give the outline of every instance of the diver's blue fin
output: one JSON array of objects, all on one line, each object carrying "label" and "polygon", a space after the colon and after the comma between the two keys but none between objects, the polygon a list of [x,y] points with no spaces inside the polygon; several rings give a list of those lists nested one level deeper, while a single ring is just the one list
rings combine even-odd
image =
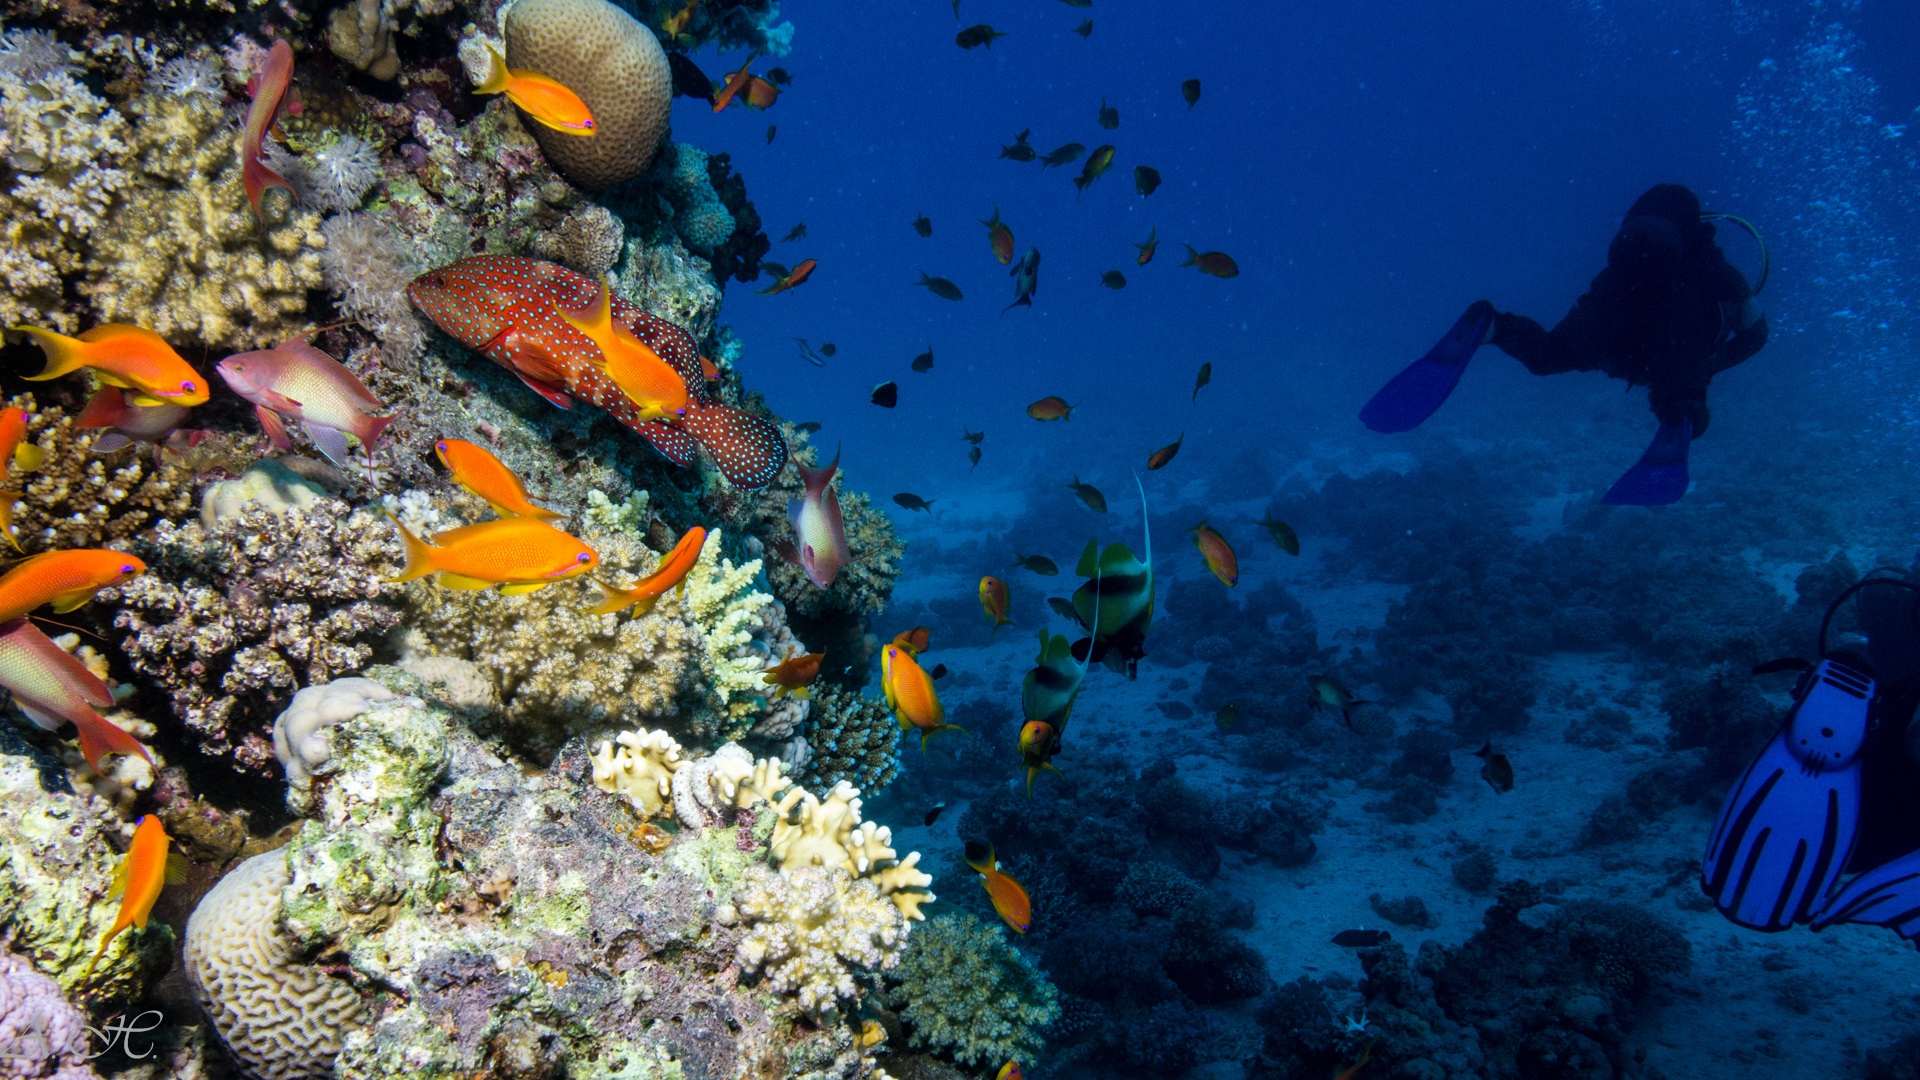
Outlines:
[{"label": "diver's blue fin", "polygon": [[1778,931],[1809,920],[1828,895],[1851,856],[1858,831],[1861,783],[1860,751],[1867,732],[1868,708],[1876,686],[1864,663],[1852,657],[1834,655],[1804,676],[1784,725],[1744,773],[1722,807],[1703,860],[1702,889],[1731,921],[1755,930]]},{"label": "diver's blue fin", "polygon": [[1684,418],[1677,424],[1660,426],[1653,440],[1638,463],[1619,478],[1601,499],[1605,504],[1647,506],[1668,505],[1678,501],[1686,492],[1689,482],[1687,459],[1692,432],[1690,421]]},{"label": "diver's blue fin", "polygon": [[1494,316],[1493,305],[1483,301],[1475,303],[1425,355],[1404,369],[1370,399],[1360,412],[1360,420],[1371,430],[1383,433],[1398,433],[1414,429],[1440,407],[1457,384],[1469,361],[1486,338]]},{"label": "diver's blue fin", "polygon": [[1838,923],[1862,923],[1890,927],[1910,942],[1920,938],[1920,851],[1915,851],[1863,874],[1815,910],[1810,928],[1817,931]]}]

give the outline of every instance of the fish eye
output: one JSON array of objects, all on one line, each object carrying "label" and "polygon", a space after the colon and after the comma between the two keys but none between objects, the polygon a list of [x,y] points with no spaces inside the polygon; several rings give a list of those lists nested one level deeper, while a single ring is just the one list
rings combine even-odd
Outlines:
[{"label": "fish eye", "polygon": [[591,561],[591,555],[585,552],[582,552],[577,555],[576,560],[577,563],[584,564]]},{"label": "fish eye", "polygon": [[191,381],[184,381],[181,386],[183,392],[191,393],[196,391],[196,385]]},{"label": "fish eye", "polygon": [[588,130],[593,130],[595,127],[594,120],[588,119],[582,123],[582,127]]},{"label": "fish eye", "polygon": [[123,565],[120,569],[121,575],[131,574],[135,572],[135,567],[131,565]]},{"label": "fish eye", "polygon": [[436,451],[445,452],[448,445],[445,440],[440,440],[435,443]]}]

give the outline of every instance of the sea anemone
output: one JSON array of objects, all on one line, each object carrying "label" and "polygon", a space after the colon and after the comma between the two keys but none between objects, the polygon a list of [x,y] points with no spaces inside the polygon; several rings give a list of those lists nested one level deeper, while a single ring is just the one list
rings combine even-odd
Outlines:
[{"label": "sea anemone", "polygon": [[173,97],[203,96],[218,98],[224,97],[225,91],[219,65],[208,55],[185,55],[168,61],[153,71],[149,79],[149,90]]},{"label": "sea anemone", "polygon": [[311,205],[323,210],[348,210],[357,208],[369,189],[381,178],[382,170],[379,151],[365,140],[350,134],[342,134],[336,141],[313,152],[305,166],[306,194]]},{"label": "sea anemone", "polygon": [[70,68],[69,50],[49,31],[33,29],[14,30],[0,30],[0,74],[10,75],[29,81],[42,78]]}]

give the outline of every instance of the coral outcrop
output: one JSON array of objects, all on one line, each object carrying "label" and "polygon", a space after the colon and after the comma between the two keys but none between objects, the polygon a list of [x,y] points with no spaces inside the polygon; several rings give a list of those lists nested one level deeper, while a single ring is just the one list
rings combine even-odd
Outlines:
[{"label": "coral outcrop", "polygon": [[884,999],[910,1028],[909,1046],[929,1048],[964,1065],[981,1066],[1009,1060],[1032,1061],[1044,1044],[1044,1028],[1059,1017],[1058,993],[1038,968],[1007,941],[1003,930],[966,913],[937,916],[912,934],[899,966],[887,973]]},{"label": "coral outcrop", "polygon": [[855,878],[843,868],[807,865],[776,871],[759,866],[750,871],[737,905],[742,917],[751,924],[737,951],[742,968],[761,975],[768,990],[796,998],[805,1012],[822,1019],[856,998],[860,989],[854,976],[861,971],[885,971],[897,965],[908,931],[900,910],[886,899],[875,882]]},{"label": "coral outcrop", "polygon": [[574,183],[593,189],[607,188],[638,175],[647,168],[667,130],[672,92],[669,65],[656,36],[629,14],[606,0],[520,0],[506,10],[503,26],[509,66],[542,72],[571,89],[589,106],[595,121],[595,136],[581,137],[534,124],[531,131],[549,160]]},{"label": "coral outcrop", "polygon": [[134,536],[158,519],[183,517],[191,511],[193,494],[192,473],[178,457],[163,458],[156,464],[153,457],[134,447],[103,455],[92,452],[102,431],[76,428],[63,408],[37,405],[33,394],[21,394],[8,400],[7,405],[20,408],[29,415],[27,442],[46,452],[43,466],[26,475],[14,511],[15,538],[28,555],[58,548],[127,547]]},{"label": "coral outcrop", "polygon": [[371,679],[349,677],[300,689],[274,722],[272,739],[275,754],[285,771],[289,787],[289,801],[297,809],[303,808],[310,790],[312,777],[328,768],[332,757],[331,728],[364,712],[372,702],[393,699],[394,693]]},{"label": "coral outcrop", "polygon": [[843,782],[873,793],[890,784],[899,772],[899,727],[883,700],[827,684],[815,684],[811,716],[805,730],[809,756],[803,774],[805,784],[828,790]]}]

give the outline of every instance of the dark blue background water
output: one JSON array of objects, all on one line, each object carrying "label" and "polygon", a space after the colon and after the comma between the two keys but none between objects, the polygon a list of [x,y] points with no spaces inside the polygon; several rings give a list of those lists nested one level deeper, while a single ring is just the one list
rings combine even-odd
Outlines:
[{"label": "dark blue background water", "polygon": [[[684,99],[675,107],[676,138],[732,154],[774,239],[804,220],[807,239],[774,247],[776,261],[820,260],[811,282],[788,294],[762,298],[735,284],[724,315],[747,343],[746,376],[788,418],[823,420],[857,486],[883,494],[906,489],[953,503],[1038,457],[1063,481],[1075,470],[1117,491],[1150,451],[1188,430],[1182,469],[1225,469],[1245,450],[1295,457],[1314,436],[1387,447],[1352,420],[1359,404],[1479,295],[1552,323],[1587,284],[1626,205],[1653,182],[1686,182],[1712,207],[1752,216],[1774,244],[1774,279],[1764,298],[1777,344],[1715,387],[1716,427],[1733,439],[1769,431],[1780,387],[1825,369],[1835,393],[1903,392],[1884,350],[1905,341],[1915,253],[1900,231],[1915,224],[1915,132],[1900,134],[1920,99],[1920,7],[1895,0],[1861,4],[1629,3],[1067,4],[963,1],[958,21],[947,2],[790,4],[799,32],[785,65],[796,82],[770,112],[715,115]],[[1562,412],[1605,407],[1632,422],[1597,467],[1609,474],[1632,460],[1652,421],[1596,375],[1534,381],[1490,351],[1440,421],[1552,434]],[[1025,127],[1041,153],[1067,142],[1117,145],[1113,169],[1075,200],[1076,164],[1052,170],[995,157]],[[1045,257],[1035,306],[1001,313],[1014,291],[979,222],[998,206],[1022,251],[1036,245]],[[1179,267],[1185,244],[1232,254],[1242,275],[1225,282]],[[1048,393],[1080,406],[1068,425],[1036,425],[1021,410]],[[983,21],[1009,34],[988,49],[959,50],[954,32]],[[954,280],[967,296],[954,304],[913,285],[920,270]],[[805,364],[789,336],[839,346],[824,371]],[[970,477],[961,427],[988,431],[983,465]],[[1133,165],[1157,167],[1165,183],[1150,199],[1134,192]],[[897,410],[867,404],[873,384],[899,381]],[[1156,228],[1162,246],[1152,265],[1136,267],[1134,246]],[[1758,267],[1756,248],[1739,233],[1724,241],[1742,267]],[[1194,371],[1212,361],[1214,384],[1189,407]],[[1120,110],[1118,131],[1096,126],[1101,98]],[[1179,84],[1197,76],[1204,95],[1189,111]],[[924,376],[907,363],[930,345],[938,363]],[[1121,292],[1099,284],[1111,268],[1129,278]],[[920,212],[934,221],[930,239],[910,228]],[[716,74],[737,65],[701,55]],[[1090,39],[1071,31],[1091,16]]]}]

